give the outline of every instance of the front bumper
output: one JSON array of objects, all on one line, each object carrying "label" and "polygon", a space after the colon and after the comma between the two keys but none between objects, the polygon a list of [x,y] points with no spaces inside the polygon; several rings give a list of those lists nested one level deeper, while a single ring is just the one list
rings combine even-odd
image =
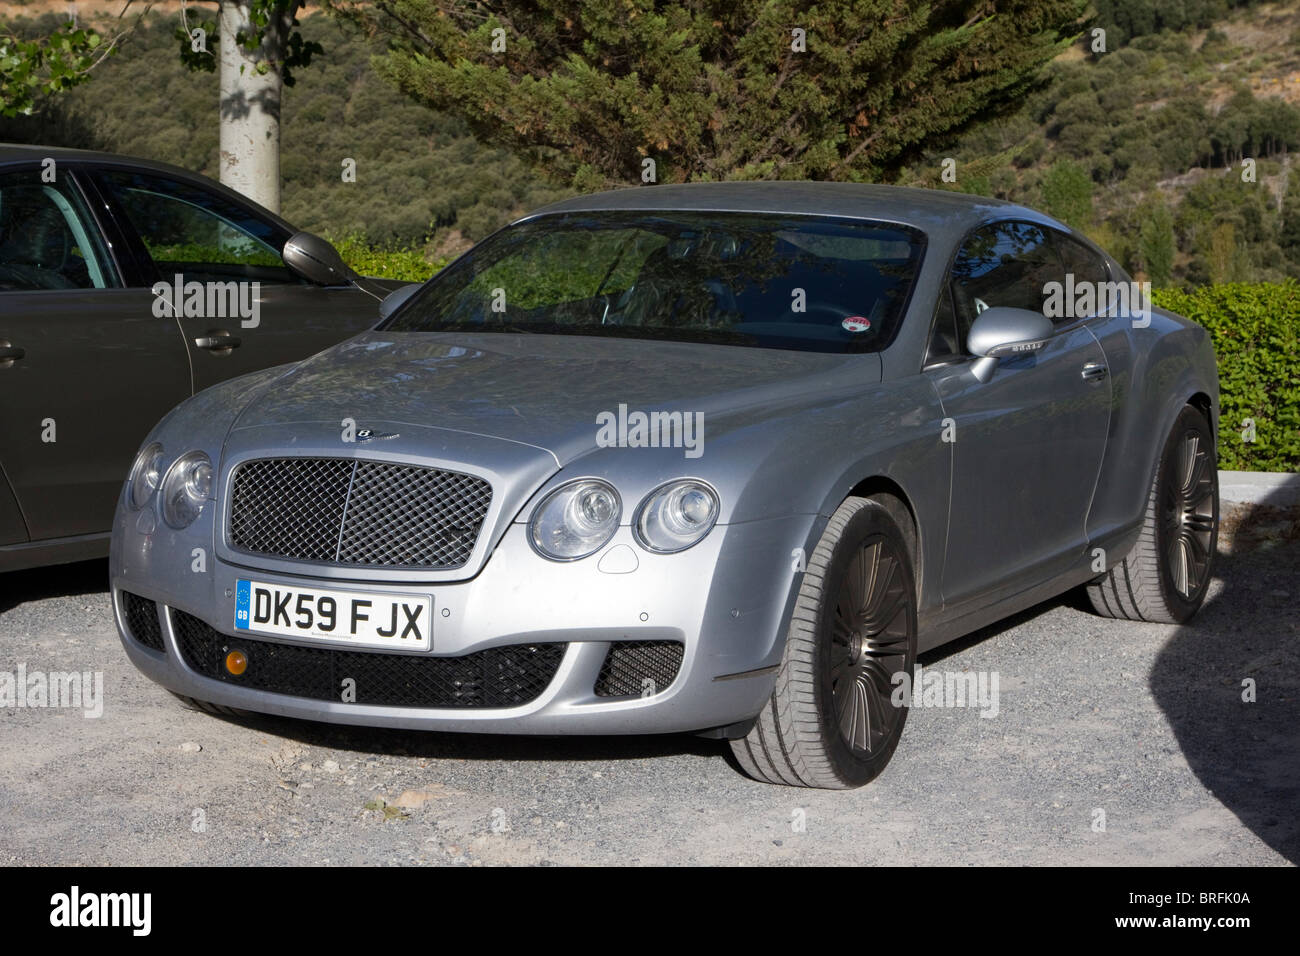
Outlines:
[{"label": "front bumper", "polygon": [[[185,533],[140,522],[137,514],[119,508],[113,537],[111,575],[117,624],[129,658],[146,675],[173,692],[234,708],[335,723],[463,732],[537,734],[629,734],[701,731],[753,718],[770,696],[798,581],[789,556],[794,549],[811,549],[821,524],[814,516],[798,516],[716,527],[700,545],[676,555],[652,555],[638,548],[625,526],[600,553],[563,565],[540,558],[526,543],[524,525],[512,524],[480,572],[470,581],[430,583],[357,581],[322,576],[305,566],[298,574],[240,565],[215,553],[211,509]],[[433,649],[419,654],[367,651],[390,659],[433,657],[456,658],[522,645],[567,645],[540,694],[517,706],[426,706],[344,702],[259,689],[232,678],[213,679],[183,654],[179,623],[187,613],[238,649],[233,623],[235,581],[241,578],[290,585],[432,595],[434,607]],[[596,685],[611,648],[626,642],[680,642],[682,659],[672,682],[645,696],[597,696]],[[159,650],[143,645],[126,622],[124,591],[155,603]],[[338,644],[249,634],[265,645],[338,649]],[[636,570],[627,570],[628,551],[635,557]],[[601,561],[613,550],[622,561]],[[250,669],[259,665],[257,655],[249,653]]]}]

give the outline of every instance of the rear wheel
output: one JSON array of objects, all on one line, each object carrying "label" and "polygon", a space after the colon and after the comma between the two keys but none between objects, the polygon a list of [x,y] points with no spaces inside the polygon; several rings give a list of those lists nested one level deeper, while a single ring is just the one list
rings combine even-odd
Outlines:
[{"label": "rear wheel", "polygon": [[1145,520],[1138,540],[1126,558],[1086,589],[1094,609],[1103,616],[1163,623],[1180,623],[1190,618],[1200,607],[1209,584],[1216,550],[1219,512],[1216,453],[1210,424],[1198,409],[1187,405],[1181,412],[1164,445],[1150,492]]},{"label": "rear wheel", "polygon": [[836,510],[806,567],[787,636],[783,660],[772,697],[747,737],[732,742],[733,753],[746,773],[762,782],[843,790],[867,784],[883,770],[895,750],[907,716],[906,696],[896,692],[895,674],[911,675],[916,655],[916,593],[908,540],[890,508],[875,499],[849,498]]}]

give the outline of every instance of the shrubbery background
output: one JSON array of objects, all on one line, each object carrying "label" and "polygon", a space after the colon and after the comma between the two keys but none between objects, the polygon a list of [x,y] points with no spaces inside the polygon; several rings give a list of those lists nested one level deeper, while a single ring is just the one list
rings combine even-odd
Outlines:
[{"label": "shrubbery background", "polygon": [[[1195,320],[1209,330],[1218,360],[1221,409],[1219,467],[1233,470],[1300,471],[1300,302],[1300,284],[1293,280],[1281,283],[1234,283],[1187,290],[1169,289],[1153,291],[1154,304]],[[1254,442],[1243,439],[1248,419],[1254,423]]]}]

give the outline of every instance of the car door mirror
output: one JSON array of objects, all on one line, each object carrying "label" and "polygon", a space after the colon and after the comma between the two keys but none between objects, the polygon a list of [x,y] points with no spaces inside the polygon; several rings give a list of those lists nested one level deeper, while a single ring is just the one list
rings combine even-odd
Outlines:
[{"label": "car door mirror", "polygon": [[343,261],[336,249],[325,239],[307,232],[297,232],[285,244],[282,255],[283,261],[294,273],[318,285],[341,285],[353,281],[356,275]]},{"label": "car door mirror", "polygon": [[999,358],[1035,352],[1043,348],[1052,337],[1054,328],[1050,319],[1038,312],[1010,307],[991,307],[978,314],[967,336],[967,350],[978,358],[971,369],[982,383],[990,379]]},{"label": "car door mirror", "polygon": [[380,301],[379,314],[381,320],[386,319],[423,286],[419,284],[409,284],[400,287],[390,293]]}]

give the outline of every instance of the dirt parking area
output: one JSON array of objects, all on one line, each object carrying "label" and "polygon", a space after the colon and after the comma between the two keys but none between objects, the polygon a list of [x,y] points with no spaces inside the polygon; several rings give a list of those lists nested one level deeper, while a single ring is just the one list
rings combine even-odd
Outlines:
[{"label": "dirt parking area", "polygon": [[746,780],[732,765],[725,744],[691,737],[571,739],[446,735],[345,728],[274,718],[226,719],[190,710],[130,667],[113,628],[103,562],[0,576],[0,673],[102,672],[102,715],[66,708],[0,706],[0,864],[788,864],[1287,864],[1300,860],[1300,542],[1263,541],[1222,556],[1205,608],[1188,626],[1137,625],[1100,619],[1068,600],[1052,602],[921,658],[926,669],[997,672],[1000,698],[995,717],[971,708],[915,708],[894,761],[879,780],[858,792],[821,792],[773,787]]}]

